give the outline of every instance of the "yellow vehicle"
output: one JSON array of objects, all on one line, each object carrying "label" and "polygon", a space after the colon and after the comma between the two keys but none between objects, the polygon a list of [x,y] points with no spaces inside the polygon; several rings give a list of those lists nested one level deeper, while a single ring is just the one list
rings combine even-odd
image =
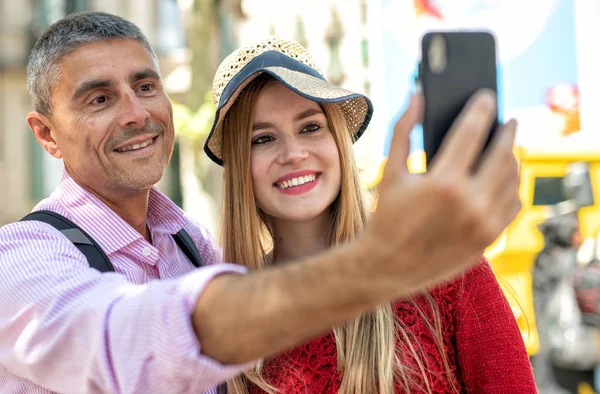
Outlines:
[{"label": "yellow vehicle", "polygon": [[579,211],[582,237],[596,236],[600,226],[600,143],[596,146],[584,147],[568,150],[564,147],[548,148],[535,147],[517,148],[515,152],[520,166],[521,179],[520,194],[523,207],[516,219],[512,222],[498,239],[486,250],[486,254],[514,312],[529,355],[537,354],[539,346],[539,340],[536,329],[532,295],[532,271],[535,258],[543,246],[543,238],[536,226],[545,220],[548,206],[566,200],[562,179],[566,174],[570,163],[583,162],[588,164],[590,181],[594,198],[593,205],[584,207]]},{"label": "yellow vehicle", "polygon": [[[532,283],[532,272],[535,257],[543,247],[543,238],[537,227],[545,218],[548,206],[565,200],[562,178],[566,175],[569,165],[575,162],[586,162],[589,166],[589,173],[594,199],[594,205],[582,208],[580,212],[581,232],[583,237],[591,237],[598,233],[600,226],[600,142],[592,146],[566,150],[564,146],[559,148],[515,148],[515,154],[520,166],[521,179],[520,192],[523,208],[514,221],[509,225],[498,239],[487,249],[485,253],[511,306],[524,340],[529,356],[535,355],[539,348],[539,343],[533,306]],[[363,183],[366,188],[375,188],[381,177],[385,160],[373,171],[365,171],[363,175]],[[409,159],[408,165],[411,172],[421,172],[425,169],[423,152],[414,152]]]}]

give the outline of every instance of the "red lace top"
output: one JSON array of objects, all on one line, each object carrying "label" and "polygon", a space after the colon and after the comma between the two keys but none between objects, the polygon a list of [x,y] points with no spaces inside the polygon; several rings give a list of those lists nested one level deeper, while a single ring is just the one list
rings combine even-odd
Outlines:
[{"label": "red lace top", "polygon": [[[537,393],[529,360],[522,339],[511,310],[499,287],[488,263],[482,260],[479,265],[457,280],[431,290],[431,294],[439,306],[444,345],[450,367],[462,393],[501,393],[514,394]],[[333,333],[329,333],[273,359],[265,361],[265,378],[283,393],[336,394],[342,378],[336,371],[337,364],[336,347]],[[411,336],[416,339],[414,345],[418,350],[421,359],[425,364],[432,393],[452,393],[451,386],[433,336],[415,307],[411,303],[399,301],[393,307]],[[411,393],[426,393],[423,377],[416,375]],[[416,297],[415,301],[431,320],[431,309],[425,297]],[[414,358],[399,345],[398,353],[405,364],[415,365]],[[253,386],[249,394],[259,394],[263,391]],[[396,389],[399,394],[403,392],[401,384],[397,382]]]}]

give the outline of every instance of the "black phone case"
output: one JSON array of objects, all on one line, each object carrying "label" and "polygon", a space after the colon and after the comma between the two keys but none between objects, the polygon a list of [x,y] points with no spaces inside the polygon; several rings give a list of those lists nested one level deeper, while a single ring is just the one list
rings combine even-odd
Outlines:
[{"label": "black phone case", "polygon": [[[496,49],[494,36],[487,32],[432,32],[425,35],[422,40],[422,59],[419,72],[419,77],[425,101],[423,124],[424,147],[427,164],[431,162],[440,147],[445,136],[470,97],[478,90],[484,88],[497,92]],[[442,35],[446,42],[446,51],[447,61],[445,70],[438,74],[430,70],[427,53],[432,37],[437,34]],[[499,123],[495,122],[491,129],[486,145],[490,142]]]}]

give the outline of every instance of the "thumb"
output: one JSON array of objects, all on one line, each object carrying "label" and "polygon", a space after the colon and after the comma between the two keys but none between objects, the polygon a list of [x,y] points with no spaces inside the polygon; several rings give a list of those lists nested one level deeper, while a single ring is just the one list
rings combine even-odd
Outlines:
[{"label": "thumb", "polygon": [[410,133],[416,124],[421,121],[423,108],[422,96],[418,95],[412,95],[408,108],[406,110],[394,127],[394,131],[390,145],[390,149],[384,173],[384,179],[388,176],[392,175],[401,176],[408,174],[407,162],[410,149]]}]

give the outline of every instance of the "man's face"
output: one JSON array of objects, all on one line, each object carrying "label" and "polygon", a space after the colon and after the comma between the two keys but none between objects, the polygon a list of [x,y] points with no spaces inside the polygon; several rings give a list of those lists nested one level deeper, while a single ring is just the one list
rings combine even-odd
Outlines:
[{"label": "man's face", "polygon": [[115,39],[85,44],[66,55],[60,63],[60,77],[51,94],[52,115],[47,118],[51,136],[56,145],[55,157],[62,158],[69,173],[78,183],[100,196],[130,194],[148,189],[160,180],[172,154],[174,139],[172,107],[163,86],[156,61],[148,51],[135,40],[123,39]]}]

